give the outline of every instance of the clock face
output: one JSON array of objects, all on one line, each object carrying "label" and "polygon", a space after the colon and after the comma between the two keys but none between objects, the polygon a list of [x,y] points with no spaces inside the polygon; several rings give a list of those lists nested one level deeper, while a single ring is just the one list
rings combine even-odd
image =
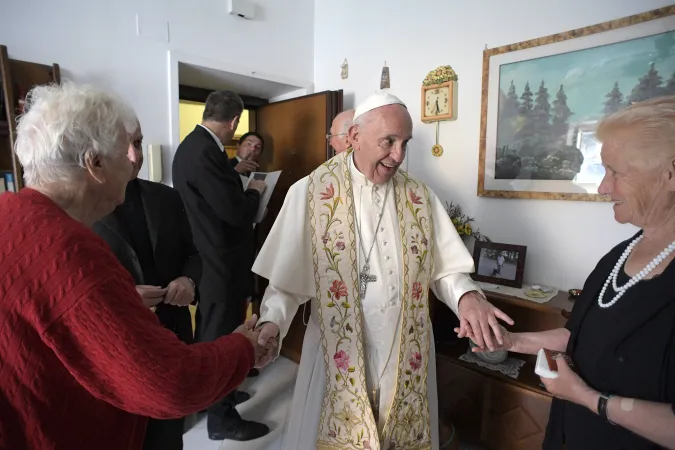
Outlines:
[{"label": "clock face", "polygon": [[449,96],[449,87],[446,86],[439,88],[425,90],[425,116],[430,117],[443,115],[447,115],[450,109]]}]

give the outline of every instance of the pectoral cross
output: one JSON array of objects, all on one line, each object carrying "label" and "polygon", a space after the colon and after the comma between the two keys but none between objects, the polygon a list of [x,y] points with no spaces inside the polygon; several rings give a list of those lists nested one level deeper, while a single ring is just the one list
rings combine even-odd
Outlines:
[{"label": "pectoral cross", "polygon": [[361,300],[365,299],[367,288],[367,284],[373,282],[377,281],[377,276],[369,274],[369,264],[365,264],[359,276],[359,294]]}]

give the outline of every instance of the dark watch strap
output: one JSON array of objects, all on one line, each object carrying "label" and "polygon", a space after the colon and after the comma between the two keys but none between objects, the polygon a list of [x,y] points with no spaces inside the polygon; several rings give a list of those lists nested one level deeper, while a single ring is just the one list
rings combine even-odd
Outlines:
[{"label": "dark watch strap", "polygon": [[604,420],[613,425],[616,425],[609,419],[607,411],[608,403],[609,399],[614,396],[611,394],[601,393],[598,402],[598,413]]}]

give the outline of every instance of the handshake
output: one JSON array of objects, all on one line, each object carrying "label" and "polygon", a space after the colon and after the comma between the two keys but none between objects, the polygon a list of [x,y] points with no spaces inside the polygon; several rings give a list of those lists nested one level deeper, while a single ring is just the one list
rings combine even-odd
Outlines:
[{"label": "handshake", "polygon": [[278,347],[279,327],[275,324],[271,322],[267,322],[256,328],[258,317],[254,314],[251,318],[237,328],[234,332],[244,335],[250,341],[254,349],[255,359],[254,368],[261,368],[265,366],[277,355]]}]

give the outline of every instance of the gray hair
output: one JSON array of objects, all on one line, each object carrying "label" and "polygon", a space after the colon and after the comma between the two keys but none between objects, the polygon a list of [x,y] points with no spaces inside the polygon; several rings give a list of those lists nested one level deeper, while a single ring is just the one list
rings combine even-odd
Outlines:
[{"label": "gray hair", "polygon": [[85,166],[85,158],[88,154],[104,157],[113,157],[121,150],[120,142],[122,126],[128,135],[135,131],[137,120],[133,109],[117,96],[91,86],[65,82],[60,85],[55,84],[35,87],[29,93],[26,99],[26,112],[19,120],[17,128],[17,139],[14,150],[23,167],[26,186],[39,186],[61,181],[77,181],[83,174],[82,170]]},{"label": "gray hair", "polygon": [[231,91],[221,90],[223,91],[214,91],[209,94],[206,100],[202,120],[205,121],[212,121],[221,123],[230,122],[236,117],[241,115],[244,109],[244,104],[239,95]]},{"label": "gray hair", "polygon": [[654,98],[646,101],[635,103],[606,117],[597,125],[596,136],[601,141],[605,141],[623,130],[629,130],[632,136],[630,148],[639,152],[639,157],[631,160],[641,165],[660,164],[665,160],[672,160],[675,156],[675,95],[670,95]]}]

